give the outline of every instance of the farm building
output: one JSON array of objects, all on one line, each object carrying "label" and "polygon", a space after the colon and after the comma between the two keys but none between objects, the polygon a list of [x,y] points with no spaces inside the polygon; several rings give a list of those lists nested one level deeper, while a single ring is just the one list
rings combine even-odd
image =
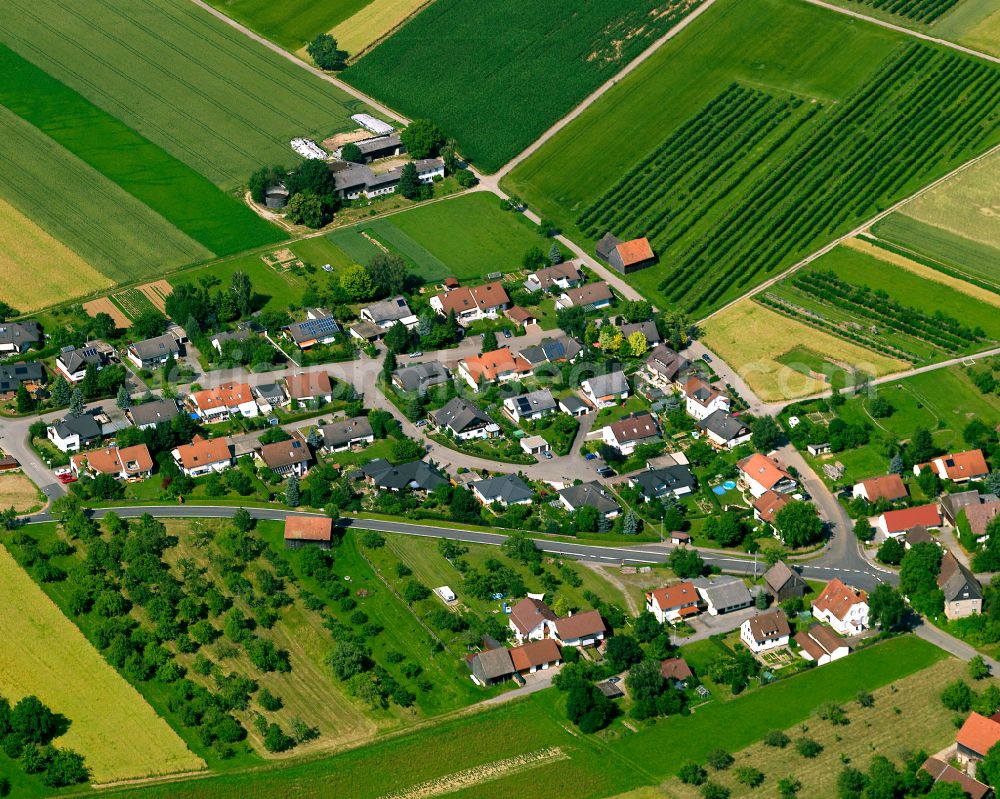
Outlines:
[{"label": "farm building", "polygon": [[803,597],[807,588],[806,582],[793,570],[782,561],[777,561],[763,576],[765,586],[768,592],[778,603],[794,597]]},{"label": "farm building", "polygon": [[366,113],[359,113],[351,116],[351,119],[363,128],[378,136],[388,135],[394,132],[395,128],[391,125]]},{"label": "farm building", "polygon": [[265,189],[265,207],[274,210],[280,210],[286,207],[289,200],[289,193],[287,189],[284,185],[275,185]]},{"label": "farm building", "polygon": [[629,274],[652,266],[656,260],[648,239],[644,237],[623,242],[608,232],[596,245],[596,255],[621,274]]},{"label": "farm building", "polygon": [[298,516],[292,515],[285,518],[284,539],[285,547],[292,549],[308,546],[314,546],[324,549],[329,549],[332,543],[333,519],[321,516]]}]

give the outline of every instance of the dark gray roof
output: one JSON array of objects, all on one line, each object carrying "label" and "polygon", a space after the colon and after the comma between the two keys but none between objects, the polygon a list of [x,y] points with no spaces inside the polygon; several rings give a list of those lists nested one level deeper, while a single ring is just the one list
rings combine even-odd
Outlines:
[{"label": "dark gray roof", "polygon": [[241,328],[234,331],[228,332],[222,332],[213,336],[213,342],[217,342],[220,348],[226,343],[230,341],[244,341],[250,337],[250,331],[246,328]]},{"label": "dark gray roof", "polygon": [[545,413],[557,410],[557,405],[550,390],[548,389],[541,389],[526,394],[511,398],[510,399],[518,415],[523,416],[530,415],[536,413]]},{"label": "dark gray roof", "polygon": [[339,191],[347,191],[353,189],[364,189],[374,177],[373,171],[367,165],[350,164],[343,162],[334,162],[331,166],[331,171],[334,177],[335,189]]},{"label": "dark gray roof", "polygon": [[172,399],[160,399],[136,405],[129,409],[129,414],[134,424],[139,427],[147,425],[171,421],[180,412],[176,402]]},{"label": "dark gray roof", "polygon": [[651,321],[621,324],[616,325],[626,339],[635,332],[642,332],[650,346],[656,344],[662,340],[661,339],[655,323]]},{"label": "dark gray roof", "polygon": [[177,339],[171,334],[163,334],[163,335],[130,344],[129,350],[143,361],[164,358],[171,354],[178,355],[180,348]]},{"label": "dark gray roof", "polygon": [[646,497],[658,498],[669,492],[673,492],[686,488],[693,489],[696,482],[695,478],[688,467],[683,465],[675,465],[653,469],[648,469],[630,476],[628,479],[634,483]]},{"label": "dark gray roof", "polygon": [[736,438],[741,434],[746,434],[749,430],[743,422],[724,411],[716,410],[707,417],[695,424],[699,429],[710,431],[722,439],[728,441]]},{"label": "dark gray roof", "polygon": [[440,409],[431,413],[432,418],[438,427],[451,429],[454,433],[458,434],[470,429],[475,429],[493,423],[492,419],[482,410],[464,398],[455,397]]},{"label": "dark gray roof", "polygon": [[14,392],[24,383],[40,383],[44,381],[45,372],[42,364],[35,362],[20,362],[8,364],[0,364],[0,393]]},{"label": "dark gray roof", "polygon": [[515,672],[509,652],[506,648],[500,647],[478,653],[472,657],[478,662],[480,671],[486,679],[493,680],[511,675]]},{"label": "dark gray roof", "polygon": [[739,578],[725,575],[716,575],[712,578],[698,577],[690,581],[712,602],[715,607],[721,608],[748,605],[752,602],[752,596],[743,581]]},{"label": "dark gray roof", "polygon": [[798,574],[782,561],[777,561],[763,576],[765,584],[775,593],[779,592],[782,588],[790,582],[794,585],[805,585],[804,581]]},{"label": "dark gray roof", "polygon": [[324,445],[328,447],[342,445],[359,438],[366,438],[373,435],[373,430],[367,417],[359,416],[333,423],[320,428],[323,439]]},{"label": "dark gray roof", "polygon": [[0,324],[0,345],[14,345],[18,350],[42,342],[42,333],[38,322],[31,320],[20,322],[9,322]]},{"label": "dark gray roof", "polygon": [[577,340],[570,336],[563,336],[552,339],[543,339],[539,344],[526,347],[517,353],[533,366],[546,361],[554,362],[563,360],[571,361],[577,357],[582,350],[582,346]]},{"label": "dark gray roof", "polygon": [[612,253],[621,241],[608,231],[597,243],[595,249],[597,255],[604,260],[608,261]]},{"label": "dark gray roof", "polygon": [[394,133],[388,135],[362,140],[355,143],[363,154],[367,155],[381,150],[401,147],[401,141],[398,133]]},{"label": "dark gray roof", "polygon": [[340,332],[340,328],[329,312],[317,309],[312,313],[319,318],[305,320],[288,325],[286,329],[296,345],[306,341],[325,338]]},{"label": "dark gray roof", "polygon": [[273,401],[281,403],[286,399],[287,395],[282,385],[277,382],[257,385],[253,389],[259,397],[270,403]]},{"label": "dark gray roof", "polygon": [[664,344],[659,344],[649,355],[646,361],[647,366],[661,375],[667,380],[675,380],[680,373],[689,366],[689,361],[671,348]]},{"label": "dark gray roof", "polygon": [[600,397],[623,393],[629,389],[628,381],[623,371],[616,371],[608,374],[595,376],[586,381],[589,384],[591,391],[595,397]]},{"label": "dark gray roof", "polygon": [[534,494],[530,487],[517,475],[501,475],[496,477],[488,478],[474,482],[472,486],[488,503],[499,500],[508,504],[521,502],[532,499]]},{"label": "dark gray roof", "polygon": [[942,591],[946,602],[966,600],[982,599],[983,595],[981,586],[971,572],[950,552],[946,552],[942,558],[937,584]]},{"label": "dark gray roof", "polygon": [[607,495],[597,482],[588,482],[561,489],[557,493],[566,500],[574,510],[584,506],[588,506],[596,508],[598,512],[605,515],[619,511],[620,507],[617,502]]},{"label": "dark gray roof", "polygon": [[559,401],[562,406],[570,413],[574,413],[582,409],[589,409],[589,406],[578,397],[574,395],[568,395]]},{"label": "dark gray roof", "polygon": [[53,426],[60,439],[65,439],[77,434],[83,440],[99,438],[102,433],[101,425],[90,414],[76,415],[67,415],[63,420],[54,422]]},{"label": "dark gray roof", "polygon": [[92,344],[86,344],[81,348],[71,347],[63,348],[58,357],[70,374],[75,373],[85,368],[89,365],[100,366],[106,362],[106,357],[104,353]]},{"label": "dark gray roof", "polygon": [[448,480],[433,466],[422,461],[415,461],[394,466],[384,459],[378,459],[365,464],[361,469],[362,474],[373,480],[377,487],[395,490],[400,490],[407,487],[430,491],[440,485],[447,484]]},{"label": "dark gray roof", "polygon": [[411,310],[405,298],[401,296],[377,302],[362,308],[371,318],[376,323],[380,323],[392,321],[397,321],[413,315]]},{"label": "dark gray roof", "polygon": [[449,373],[443,365],[437,362],[427,362],[396,369],[392,375],[398,380],[402,388],[407,391],[421,391],[431,386],[447,382],[449,378]]}]

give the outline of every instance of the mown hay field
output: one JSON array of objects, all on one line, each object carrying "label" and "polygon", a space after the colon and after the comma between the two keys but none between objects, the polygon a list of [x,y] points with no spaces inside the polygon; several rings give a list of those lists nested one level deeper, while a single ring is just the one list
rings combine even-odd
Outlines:
[{"label": "mown hay field", "polygon": [[[295,51],[312,40],[319,34],[325,32],[351,18],[372,3],[372,0],[334,0],[326,2],[316,2],[312,0],[284,0],[277,2],[270,0],[210,0],[211,5],[270,40],[291,51]],[[344,43],[338,40],[340,47],[344,49]]]},{"label": "mown hay field", "polygon": [[322,139],[331,133],[355,127],[349,115],[368,109],[361,103],[242,34],[195,4],[168,0],[80,0],[71,4],[48,0],[6,0],[0,40],[211,181],[228,190],[240,185],[260,164],[294,163],[298,160],[287,143],[296,135]]},{"label": "mown hay field", "polygon": [[152,775],[188,772],[204,768],[204,764],[121,676],[108,665],[80,632],[11,557],[6,548],[0,547],[0,595],[4,609],[4,646],[0,648],[0,693],[13,701],[32,693],[72,722],[66,734],[57,740],[55,745],[75,749],[84,755],[94,782],[101,783]]},{"label": "mown hay field", "polygon": [[0,300],[23,312],[28,312],[106,287],[111,281],[88,263],[76,253],[6,201],[0,197]]},{"label": "mown hay field", "polygon": [[[5,199],[32,222],[75,253],[107,279],[102,282],[126,280],[135,275],[166,270],[212,254],[108,178],[12,112],[0,106],[0,123],[5,133],[0,139],[0,164],[4,166]],[[21,286],[2,285],[0,295],[19,291],[36,306],[50,305],[59,298],[49,286],[76,296],[101,286],[86,270],[78,274],[69,268],[73,262],[48,261],[28,259],[16,262],[10,274]]]},{"label": "mown hay field", "polygon": [[878,376],[904,370],[909,365],[905,361],[884,356],[766,308],[748,298],[729,307],[704,323],[703,336],[704,343],[730,365],[763,401],[775,401],[804,397],[827,390],[830,384],[809,377],[779,361],[780,357],[786,354],[801,342],[807,342],[810,351],[831,361],[855,367],[866,373]]},{"label": "mown hay field", "polygon": [[[733,797],[754,796],[774,796],[776,783],[784,777],[794,777],[802,783],[801,795],[811,797],[831,797],[837,794],[837,778],[847,762],[854,768],[866,770],[873,755],[883,755],[901,766],[908,754],[920,750],[932,755],[953,742],[955,730],[952,722],[955,714],[944,707],[940,700],[940,693],[949,682],[967,677],[967,667],[963,662],[950,658],[922,671],[874,691],[875,704],[870,708],[863,708],[852,698],[840,704],[846,711],[849,723],[841,727],[813,716],[803,724],[784,730],[793,741],[804,735],[819,742],[825,749],[814,759],[803,758],[790,746],[783,751],[758,742],[735,754],[735,764],[726,771],[710,771],[709,779],[730,789]],[[662,785],[663,795],[678,799],[696,799],[701,791],[674,778]],[[735,770],[746,765],[764,772],[765,780],[761,788],[751,789],[735,780]]]},{"label": "mown hay field", "polygon": [[372,0],[357,12],[335,26],[330,32],[336,38],[341,49],[346,50],[351,56],[355,56],[394,30],[430,0]]},{"label": "mown hay field", "polygon": [[343,74],[345,80],[412,118],[429,117],[459,142],[462,153],[486,171],[495,171],[525,147],[699,4],[699,0],[636,0],[625,5],[611,0],[511,0],[501,3],[472,0],[436,0]]},{"label": "mown hay field", "polygon": [[1000,98],[1000,70],[977,60],[908,41],[896,33],[864,24],[829,10],[782,0],[721,0],[515,170],[503,185],[582,240],[591,243],[609,230],[621,238],[648,236],[660,263],[628,277],[652,301],[701,316],[780,271],[893,202],[908,195],[1000,140],[1000,123],[989,111]]},{"label": "mown hay field", "polygon": [[19,513],[27,513],[40,507],[43,503],[39,490],[29,478],[23,474],[17,473],[0,473],[0,510],[12,507]]}]

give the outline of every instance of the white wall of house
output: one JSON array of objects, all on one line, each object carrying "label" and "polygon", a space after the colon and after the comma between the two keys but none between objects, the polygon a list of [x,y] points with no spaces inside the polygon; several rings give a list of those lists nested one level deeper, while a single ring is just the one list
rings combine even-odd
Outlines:
[{"label": "white wall of house", "polygon": [[785,635],[759,642],[754,639],[750,629],[750,620],[745,620],[740,628],[740,634],[741,640],[750,650],[756,654],[787,645],[789,641],[789,636]]},{"label": "white wall of house", "polygon": [[812,608],[813,616],[819,620],[828,623],[836,631],[842,635],[854,635],[862,632],[869,627],[869,609],[866,602],[852,604],[844,619],[839,619],[830,610],[821,610],[815,606]]}]

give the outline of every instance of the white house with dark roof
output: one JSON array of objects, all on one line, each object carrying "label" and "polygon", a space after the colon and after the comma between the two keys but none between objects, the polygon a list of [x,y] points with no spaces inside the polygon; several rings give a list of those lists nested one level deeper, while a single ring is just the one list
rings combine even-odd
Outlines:
[{"label": "white house with dark roof", "polygon": [[788,645],[791,632],[786,613],[780,608],[775,608],[755,615],[743,622],[740,628],[740,639],[755,654]]},{"label": "white house with dark roof", "polygon": [[700,422],[716,411],[720,410],[726,412],[730,411],[730,402],[729,397],[715,389],[706,381],[699,377],[690,377],[683,386],[683,393],[685,401],[685,409],[688,415]]},{"label": "white house with dark roof", "polygon": [[10,322],[0,323],[0,355],[26,352],[30,348],[39,344],[44,340],[40,325],[35,320],[27,320],[22,322]]},{"label": "white house with dark roof", "polygon": [[725,411],[716,410],[700,421],[696,422],[696,426],[714,448],[730,450],[751,440],[752,430],[738,418]]},{"label": "white house with dark roof", "polygon": [[505,474],[480,480],[471,484],[472,493],[482,504],[487,505],[498,503],[503,507],[507,507],[511,505],[529,505],[535,494],[519,475]]},{"label": "white house with dark roof", "polygon": [[81,347],[66,346],[62,349],[56,359],[56,367],[69,382],[74,383],[81,381],[85,377],[88,366],[92,366],[99,372],[108,362],[111,348],[101,342],[87,342]]},{"label": "white house with dark roof", "polygon": [[323,440],[323,449],[327,452],[339,452],[366,446],[374,442],[374,434],[368,418],[364,416],[359,416],[338,421],[319,428],[319,432]]},{"label": "white house with dark roof", "polygon": [[159,336],[130,344],[127,350],[127,358],[139,369],[150,369],[165,362],[171,357],[176,358],[180,353],[180,343],[173,334],[167,333]]},{"label": "white house with dark roof", "polygon": [[679,390],[683,385],[690,363],[687,359],[669,347],[665,344],[660,344],[649,353],[643,368],[643,376],[647,382],[666,391]]},{"label": "white house with dark roof", "polygon": [[583,282],[583,274],[574,261],[567,261],[541,269],[529,274],[524,284],[525,288],[530,292],[542,291],[565,290],[576,287]]},{"label": "white house with dark roof", "polygon": [[555,632],[556,615],[543,600],[535,596],[529,596],[514,605],[509,616],[509,626],[512,631],[517,642],[521,643],[527,640],[537,640],[552,637]]},{"label": "white house with dark roof", "polygon": [[392,298],[371,304],[360,309],[359,314],[360,319],[375,325],[384,330],[391,328],[396,322],[400,322],[410,330],[418,324],[418,318],[411,310],[405,298],[401,296]]},{"label": "white house with dark roof", "polygon": [[500,427],[482,410],[464,398],[456,397],[449,401],[446,405],[430,414],[433,422],[442,431],[451,433],[456,439],[464,440],[492,438],[500,435]]},{"label": "white house with dark roof", "polygon": [[392,382],[395,387],[404,391],[415,392],[422,395],[430,388],[447,383],[451,378],[449,370],[442,364],[435,361],[415,364],[396,369],[392,374]]},{"label": "white house with dark roof", "polygon": [[620,420],[606,426],[602,430],[602,437],[605,444],[616,449],[624,456],[630,456],[640,444],[652,443],[660,439],[660,431],[655,418],[648,411],[627,416]]},{"label": "white house with dark roof", "polygon": [[574,512],[584,506],[594,507],[600,515],[610,519],[616,517],[620,512],[621,508],[598,483],[592,481],[560,489],[557,493],[561,503],[568,512]]},{"label": "white house with dark roof", "polygon": [[600,375],[584,380],[581,384],[581,390],[584,397],[593,407],[600,409],[611,407],[628,398],[630,391],[629,383],[623,371],[618,370],[607,374]]},{"label": "white house with dark roof", "polygon": [[157,399],[130,407],[126,413],[126,415],[134,426],[142,430],[152,428],[161,423],[168,423],[181,412],[174,399]]},{"label": "white house with dark roof", "polygon": [[503,401],[504,412],[516,423],[523,421],[535,421],[556,413],[559,409],[550,389],[541,389],[526,394],[508,398]]}]

